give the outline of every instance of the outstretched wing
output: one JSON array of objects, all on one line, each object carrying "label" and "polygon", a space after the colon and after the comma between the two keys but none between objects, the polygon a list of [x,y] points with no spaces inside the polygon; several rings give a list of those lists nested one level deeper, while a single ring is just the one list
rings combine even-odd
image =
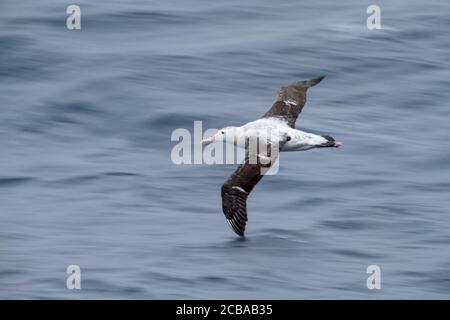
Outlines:
[{"label": "outstretched wing", "polygon": [[[237,235],[244,236],[247,219],[247,208],[246,204],[248,196],[254,187],[261,179],[264,175],[264,173],[268,171],[278,158],[278,152],[275,154],[270,154],[270,147],[267,147],[269,161],[264,164],[259,159],[257,155],[251,155],[247,152],[244,162],[238,166],[236,170],[222,186],[221,192],[222,198],[222,208],[228,223]],[[278,150],[281,150],[286,142],[286,140],[279,142]]]},{"label": "outstretched wing", "polygon": [[276,117],[284,119],[290,127],[294,128],[297,117],[301,112],[306,101],[306,93],[307,89],[319,83],[325,76],[321,76],[314,79],[296,82],[282,87],[279,89],[277,98],[271,107],[262,117]]},{"label": "outstretched wing", "polygon": [[222,200],[222,208],[228,223],[237,235],[244,236],[247,219],[247,209],[246,202],[249,194],[253,188],[263,176],[260,171],[260,165],[256,164],[250,164],[247,158],[237,169],[223,185],[221,190]]}]

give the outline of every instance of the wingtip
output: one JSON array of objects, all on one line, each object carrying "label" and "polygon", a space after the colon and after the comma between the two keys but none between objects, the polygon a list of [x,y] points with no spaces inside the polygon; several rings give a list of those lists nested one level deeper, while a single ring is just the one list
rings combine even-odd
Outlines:
[{"label": "wingtip", "polygon": [[309,87],[311,87],[321,82],[326,76],[327,75],[321,75],[319,76],[314,78],[307,81],[308,88]]},{"label": "wingtip", "polygon": [[326,76],[327,75],[322,75],[318,76],[309,80],[304,80],[296,82],[291,84],[291,86],[296,86],[305,88],[309,88],[316,85],[322,81]]},{"label": "wingtip", "polygon": [[227,219],[227,222],[233,232],[240,237],[245,237],[244,232],[245,234],[245,230],[243,230],[237,226],[235,222],[231,219]]},{"label": "wingtip", "polygon": [[241,238],[245,237],[245,233],[244,235],[245,231],[244,230],[236,229],[233,228],[233,231]]}]

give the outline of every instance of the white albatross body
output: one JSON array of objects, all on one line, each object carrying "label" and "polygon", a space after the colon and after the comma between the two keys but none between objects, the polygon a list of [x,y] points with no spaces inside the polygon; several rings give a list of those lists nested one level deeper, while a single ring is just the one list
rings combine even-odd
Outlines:
[{"label": "white albatross body", "polygon": [[[322,136],[306,132],[289,127],[286,122],[281,119],[274,117],[269,118],[262,118],[248,123],[240,127],[236,127],[236,134],[238,137],[237,141],[246,141],[241,137],[262,138],[268,142],[275,140],[278,142],[283,140],[288,137],[287,141],[281,151],[283,152],[288,151],[303,151],[322,146],[324,144],[328,142],[328,140]],[[240,147],[245,147],[242,142],[237,144]]]}]

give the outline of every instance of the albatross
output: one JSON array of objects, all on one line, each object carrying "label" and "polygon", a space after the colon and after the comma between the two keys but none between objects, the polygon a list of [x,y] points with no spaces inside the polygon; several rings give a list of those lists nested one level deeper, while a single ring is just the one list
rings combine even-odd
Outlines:
[{"label": "albatross", "polygon": [[[328,135],[318,135],[295,129],[295,123],[306,102],[306,93],[309,88],[318,84],[326,76],[321,76],[309,80],[299,81],[280,87],[277,97],[268,111],[259,119],[245,124],[239,127],[225,127],[210,137],[202,140],[203,145],[220,141],[233,144],[246,149],[245,160],[240,164],[236,170],[222,186],[221,191],[223,212],[229,225],[236,234],[243,237],[248,219],[246,202],[251,191],[277,160],[279,151],[303,151],[315,148],[337,148],[343,144]],[[251,141],[257,141],[257,147],[252,148]],[[266,148],[257,148],[262,145]]]}]

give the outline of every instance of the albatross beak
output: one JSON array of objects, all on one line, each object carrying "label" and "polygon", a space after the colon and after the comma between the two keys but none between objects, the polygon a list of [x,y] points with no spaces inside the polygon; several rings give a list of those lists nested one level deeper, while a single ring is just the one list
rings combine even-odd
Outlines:
[{"label": "albatross beak", "polygon": [[201,141],[202,145],[207,145],[213,143],[215,140],[215,135],[214,135],[209,138],[204,139]]}]

